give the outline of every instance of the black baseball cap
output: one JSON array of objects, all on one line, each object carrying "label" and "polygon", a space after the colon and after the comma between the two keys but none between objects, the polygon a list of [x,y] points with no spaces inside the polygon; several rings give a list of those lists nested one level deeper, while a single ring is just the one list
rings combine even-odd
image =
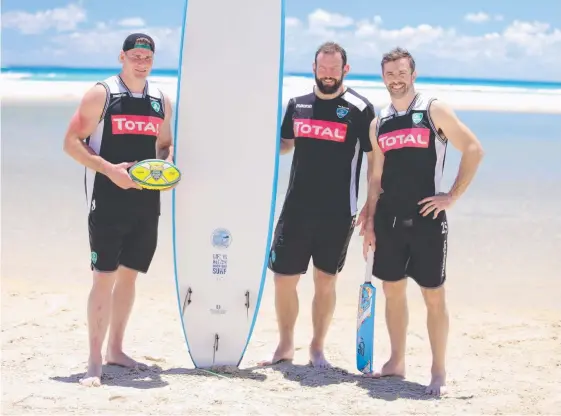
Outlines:
[{"label": "black baseball cap", "polygon": [[124,40],[122,48],[123,51],[127,51],[136,48],[141,48],[150,50],[155,53],[155,45],[154,41],[150,36],[143,33],[132,33]]}]

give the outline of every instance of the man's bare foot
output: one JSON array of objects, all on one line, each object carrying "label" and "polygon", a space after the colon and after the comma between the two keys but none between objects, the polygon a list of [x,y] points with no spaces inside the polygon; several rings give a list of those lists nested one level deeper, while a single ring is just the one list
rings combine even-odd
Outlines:
[{"label": "man's bare foot", "polygon": [[107,364],[120,366],[128,368],[145,369],[146,365],[143,364],[136,361],[127,355],[122,351],[112,351],[108,350],[106,354],[106,360]]},{"label": "man's bare foot", "polygon": [[78,381],[80,384],[87,387],[99,387],[101,384],[102,367],[101,360],[94,360],[96,361],[90,359],[88,365],[88,369],[86,375]]},{"label": "man's bare foot", "polygon": [[271,360],[264,360],[259,362],[257,366],[268,366],[287,361],[291,362],[293,360],[294,352],[294,346],[282,346],[279,344]]},{"label": "man's bare foot", "polygon": [[425,391],[428,395],[439,396],[446,395],[448,391],[446,384],[446,379],[445,375],[440,374],[436,374],[432,376],[430,384],[427,387]]},{"label": "man's bare foot", "polygon": [[323,351],[321,351],[310,349],[310,365],[311,365],[316,368],[329,368],[332,366],[331,365],[326,359]]},{"label": "man's bare foot", "polygon": [[405,362],[402,360],[398,361],[391,358],[382,366],[381,371],[373,373],[367,375],[375,378],[388,377],[392,377],[405,378]]}]

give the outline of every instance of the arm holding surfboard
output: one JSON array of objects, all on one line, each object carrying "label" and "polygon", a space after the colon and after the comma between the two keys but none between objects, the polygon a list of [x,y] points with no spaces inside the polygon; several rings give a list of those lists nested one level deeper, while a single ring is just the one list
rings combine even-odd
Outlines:
[{"label": "arm holding surfboard", "polygon": [[96,154],[94,150],[85,143],[85,139],[93,133],[98,125],[106,103],[106,90],[103,85],[97,84],[86,92],[81,101],[69,124],[65,135],[63,147],[64,151],[77,161],[88,168],[105,175],[111,179],[115,184],[124,189],[134,188],[140,189],[142,188],[129,177],[127,170],[134,162],[125,162],[118,164],[113,164]]}]

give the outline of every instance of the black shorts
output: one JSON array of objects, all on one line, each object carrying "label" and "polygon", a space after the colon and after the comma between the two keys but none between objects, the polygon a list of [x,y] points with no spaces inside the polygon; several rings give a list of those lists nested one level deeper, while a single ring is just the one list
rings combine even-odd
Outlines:
[{"label": "black shorts", "polygon": [[376,241],[373,275],[383,281],[395,282],[407,277],[414,279],[418,285],[424,288],[436,288],[442,285],[446,279],[446,266],[448,226],[446,212],[441,212],[437,218],[433,219],[432,213],[426,217],[416,214],[407,216],[397,215],[382,204],[378,203],[374,219],[374,226]]},{"label": "black shorts", "polygon": [[287,214],[283,213],[278,221],[269,257],[269,269],[275,273],[286,275],[306,274],[311,258],[316,268],[328,274],[334,275],[342,271],[345,263],[348,247],[355,225],[355,216],[343,217],[300,215]]},{"label": "black shorts", "polygon": [[157,215],[143,217],[139,216],[132,216],[128,218],[96,215],[95,210],[89,214],[88,220],[91,255],[91,269],[102,272],[114,272],[121,265],[142,273],[147,272],[154,256],[157,244],[159,216]]}]

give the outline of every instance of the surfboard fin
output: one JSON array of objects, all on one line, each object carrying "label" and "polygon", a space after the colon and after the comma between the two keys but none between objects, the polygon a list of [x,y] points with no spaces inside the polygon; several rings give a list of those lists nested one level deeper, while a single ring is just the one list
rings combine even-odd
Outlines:
[{"label": "surfboard fin", "polygon": [[189,286],[182,308],[182,314],[184,314],[186,306],[188,306],[191,302],[191,298],[192,290]]},{"label": "surfboard fin", "polygon": [[215,334],[215,338],[213,350],[213,365],[215,362],[215,356],[217,349],[218,351],[219,339],[219,335],[217,334]]},{"label": "surfboard fin", "polygon": [[250,299],[250,295],[249,291],[246,291],[245,293],[246,301],[245,305],[246,307],[247,317],[249,318]]}]

